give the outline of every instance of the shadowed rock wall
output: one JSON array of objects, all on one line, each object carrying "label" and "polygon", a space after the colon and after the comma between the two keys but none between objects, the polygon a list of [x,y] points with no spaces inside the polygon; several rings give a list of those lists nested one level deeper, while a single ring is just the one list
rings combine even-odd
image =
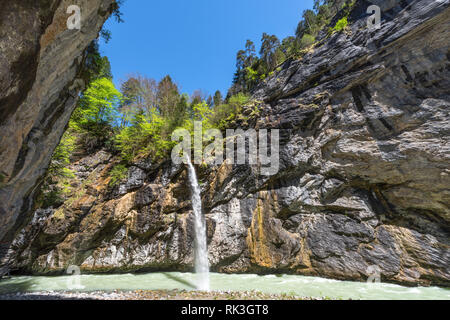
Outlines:
[{"label": "shadowed rock wall", "polygon": [[[83,83],[78,80],[83,63],[85,49],[96,38],[103,24],[110,14],[113,0],[48,0],[44,1],[26,0],[2,0],[0,4],[0,132],[0,258],[4,253],[4,247],[11,241],[15,231],[31,215],[33,208],[33,199],[39,188],[39,183],[47,168],[53,151],[58,143],[73,110]],[[66,23],[71,14],[65,13],[70,5],[79,5],[82,14],[81,30],[69,30]]]}]

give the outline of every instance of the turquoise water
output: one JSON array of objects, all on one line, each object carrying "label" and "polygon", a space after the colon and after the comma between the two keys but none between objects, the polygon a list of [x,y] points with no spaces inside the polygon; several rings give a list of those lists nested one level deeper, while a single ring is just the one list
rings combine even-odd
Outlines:
[{"label": "turquoise water", "polygon": [[[260,276],[251,274],[245,275],[211,273],[211,291],[249,291],[253,290],[273,294],[293,294],[304,297],[314,297],[318,298],[325,297],[341,299],[417,299],[450,300],[450,290],[436,287],[418,287],[410,288],[392,284],[380,283],[366,283],[332,280],[314,277],[309,277],[293,275],[283,275],[279,276],[273,275]],[[47,277],[13,277],[12,279],[0,281],[0,293],[50,291],[84,291],[141,290],[165,290],[180,289],[193,290],[195,287],[196,275],[191,273],[150,273],[148,274],[99,275],[80,275],[77,282],[76,276]]]}]

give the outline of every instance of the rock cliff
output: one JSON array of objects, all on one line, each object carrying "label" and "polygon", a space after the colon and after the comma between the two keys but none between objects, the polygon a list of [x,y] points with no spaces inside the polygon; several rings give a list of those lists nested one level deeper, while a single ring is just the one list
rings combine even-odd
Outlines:
[{"label": "rock cliff", "polygon": [[[300,60],[286,62],[276,73],[259,86],[253,97],[259,112],[250,107],[243,112],[249,116],[245,122],[235,123],[235,127],[280,129],[280,171],[274,176],[260,176],[253,166],[227,164],[197,168],[201,184],[204,209],[207,221],[210,264],[213,270],[223,272],[292,273],[364,281],[378,268],[382,282],[450,286],[450,145],[449,141],[450,73],[450,16],[449,1],[418,0],[404,1],[375,1],[358,1],[348,16],[349,27],[333,34],[323,33],[317,45]],[[16,237],[8,255],[13,269],[40,274],[62,273],[69,265],[80,265],[83,272],[115,272],[173,270],[193,270],[193,222],[186,168],[174,165],[169,161],[157,163],[142,158],[130,167],[127,178],[115,187],[109,187],[109,172],[118,160],[103,149],[72,163],[71,169],[76,173],[70,197],[61,207],[36,210],[31,221]],[[28,180],[10,184],[2,194],[1,206],[5,206],[22,197],[25,191],[15,188],[25,185],[40,163],[23,158],[18,172]],[[381,29],[367,29],[367,7],[374,3],[382,8]],[[13,139],[17,131],[10,128],[11,134],[1,139]],[[34,146],[25,148],[35,153],[42,149]],[[55,140],[61,132],[50,131]],[[9,182],[15,176],[7,171]]]},{"label": "rock cliff", "polygon": [[[81,77],[85,56],[85,49],[96,38],[103,24],[111,13],[113,0],[48,0],[44,1],[24,0],[2,0],[1,4],[0,19],[0,132],[0,205],[0,257],[18,229],[27,220],[33,208],[33,200],[39,189],[40,181],[46,170],[53,152],[61,137],[70,117],[83,84]],[[71,15],[66,12],[70,5],[78,5],[81,10],[81,30],[68,30],[67,21]]]}]

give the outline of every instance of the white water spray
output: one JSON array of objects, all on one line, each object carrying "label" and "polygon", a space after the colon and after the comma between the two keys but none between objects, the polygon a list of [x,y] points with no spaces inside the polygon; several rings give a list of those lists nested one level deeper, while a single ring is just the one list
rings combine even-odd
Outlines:
[{"label": "white water spray", "polygon": [[192,193],[192,201],[195,223],[195,269],[197,276],[197,290],[207,291],[210,289],[209,276],[209,268],[208,255],[206,231],[206,226],[205,219],[202,213],[201,193],[196,174],[195,169],[187,155],[187,164],[189,172],[189,177]]}]

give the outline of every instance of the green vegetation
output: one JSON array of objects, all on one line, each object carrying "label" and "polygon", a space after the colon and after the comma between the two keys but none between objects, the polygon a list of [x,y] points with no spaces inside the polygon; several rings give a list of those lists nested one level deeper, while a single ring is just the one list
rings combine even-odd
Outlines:
[{"label": "green vegetation", "polygon": [[63,135],[61,142],[55,150],[53,154],[52,161],[49,168],[49,173],[54,176],[61,176],[70,178],[72,176],[66,167],[70,164],[70,158],[75,148],[76,137],[68,131]]},{"label": "green vegetation", "polygon": [[114,138],[115,146],[120,153],[123,160],[129,162],[139,156],[150,156],[156,159],[164,158],[172,148],[171,134],[175,129],[184,128],[193,132],[193,121],[202,121],[204,130],[212,128],[225,128],[226,123],[235,119],[241,113],[243,105],[249,101],[249,97],[241,93],[224,101],[221,94],[218,90],[213,97],[206,98],[201,92],[196,92],[190,97],[186,94],[181,94],[177,86],[169,76],[164,77],[159,83],[154,80],[140,76],[132,76],[122,84],[123,101],[119,111],[122,116],[121,125],[117,128],[118,132]]},{"label": "green vegetation", "polygon": [[[332,19],[343,7],[348,15],[355,0],[315,0],[313,10],[305,10],[302,15],[302,19],[299,23],[297,27],[295,36],[291,36],[286,38],[281,41],[274,35],[270,35],[266,33],[262,34],[259,56],[256,53],[255,45],[252,41],[247,40],[244,50],[240,50],[237,54],[236,61],[236,70],[232,86],[229,91],[228,97],[241,93],[249,93],[253,91],[259,83],[278,70],[281,64],[290,59],[299,59],[316,43],[316,39],[320,31],[327,25],[329,25]],[[348,25],[347,16],[340,20],[332,30],[339,31],[345,28]]]},{"label": "green vegetation", "polygon": [[[323,27],[330,24],[332,19],[339,10],[344,8],[344,17],[337,22],[333,29],[335,31],[343,30],[349,22],[347,18],[354,0],[314,0],[314,10],[305,10],[296,30],[296,34],[280,41],[275,35],[264,33],[261,38],[261,44],[258,54],[254,42],[247,40],[245,48],[237,53],[236,70],[232,85],[225,99],[220,91],[216,91],[213,96],[208,96],[201,91],[196,91],[190,96],[180,91],[179,87],[169,75],[158,81],[138,75],[129,76],[121,85],[119,90],[113,85],[110,61],[99,53],[98,41],[94,41],[86,50],[84,60],[84,67],[81,75],[86,85],[60,144],[56,149],[43,184],[43,194],[41,201],[44,207],[56,206],[68,196],[72,190],[71,185],[74,175],[68,168],[75,155],[88,154],[103,148],[118,156],[118,163],[110,172],[110,186],[116,185],[125,178],[130,164],[135,160],[142,157],[151,157],[155,162],[166,158],[174,145],[171,139],[172,131],[182,127],[193,133],[194,121],[201,121],[205,130],[216,128],[223,130],[237,122],[245,125],[248,117],[253,117],[259,114],[258,102],[250,101],[250,93],[266,78],[282,70],[281,66],[287,59],[299,59],[315,45],[316,39]],[[117,20],[122,21],[120,10],[120,1],[116,1],[112,9]],[[101,34],[107,41],[111,35],[109,31],[103,30]],[[247,106],[246,117],[243,113],[243,106]]]},{"label": "green vegetation", "polygon": [[116,107],[121,101],[122,95],[115,87],[110,79],[104,77],[93,80],[80,99],[77,107],[71,119],[70,128],[80,131],[85,131],[97,137],[103,138],[108,130],[105,130],[105,127],[110,127],[117,117],[116,112]]},{"label": "green vegetation", "polygon": [[242,118],[242,107],[250,101],[247,95],[239,93],[224,100],[220,91],[215,92],[214,97],[208,97],[200,91],[194,92],[191,96],[181,93],[177,85],[169,75],[159,81],[138,75],[131,76],[123,82],[119,91],[113,84],[108,59],[94,54],[88,62],[95,66],[96,74],[91,72],[89,85],[80,97],[77,107],[70,120],[68,128],[54,154],[44,185],[44,196],[41,200],[44,207],[60,205],[71,192],[70,182],[75,177],[68,168],[75,152],[88,153],[104,148],[119,156],[119,164],[113,167],[109,174],[111,188],[126,178],[129,164],[141,157],[150,157],[156,161],[166,158],[174,145],[171,139],[172,131],[182,127],[193,133],[195,121],[202,121],[204,131],[213,128],[226,128],[226,123]]},{"label": "green vegetation", "polygon": [[[116,21],[120,23],[125,21],[122,18],[123,15],[120,9],[124,1],[125,0],[116,0],[111,4],[112,15],[116,20]],[[111,31],[103,27],[100,32],[100,37],[104,39],[107,44],[111,39],[112,35]]]},{"label": "green vegetation", "polygon": [[348,22],[347,17],[344,17],[338,21],[333,29],[334,29],[334,31],[338,32],[342,31],[346,26],[347,28]]},{"label": "green vegetation", "polygon": [[110,173],[111,180],[110,181],[110,186],[114,186],[118,184],[118,183],[126,178],[128,170],[126,166],[122,164],[119,164],[112,169]]},{"label": "green vegetation", "polygon": [[114,133],[114,122],[117,116],[116,111],[116,105],[121,101],[121,93],[113,86],[109,59],[100,55],[97,41],[94,41],[87,49],[85,53],[84,66],[82,75],[87,85],[87,89],[82,93],[66,130],[54,152],[48,169],[43,181],[42,192],[39,197],[41,207],[55,207],[61,204],[70,193],[71,185],[74,175],[68,167],[76,150],[79,149],[85,152],[89,152],[107,144]]},{"label": "green vegetation", "polygon": [[225,129],[227,124],[235,119],[242,114],[242,107],[250,101],[250,97],[242,93],[238,93],[238,94],[229,98],[228,103],[219,105],[215,108],[214,112],[209,118],[209,120],[214,127],[221,129]]}]

